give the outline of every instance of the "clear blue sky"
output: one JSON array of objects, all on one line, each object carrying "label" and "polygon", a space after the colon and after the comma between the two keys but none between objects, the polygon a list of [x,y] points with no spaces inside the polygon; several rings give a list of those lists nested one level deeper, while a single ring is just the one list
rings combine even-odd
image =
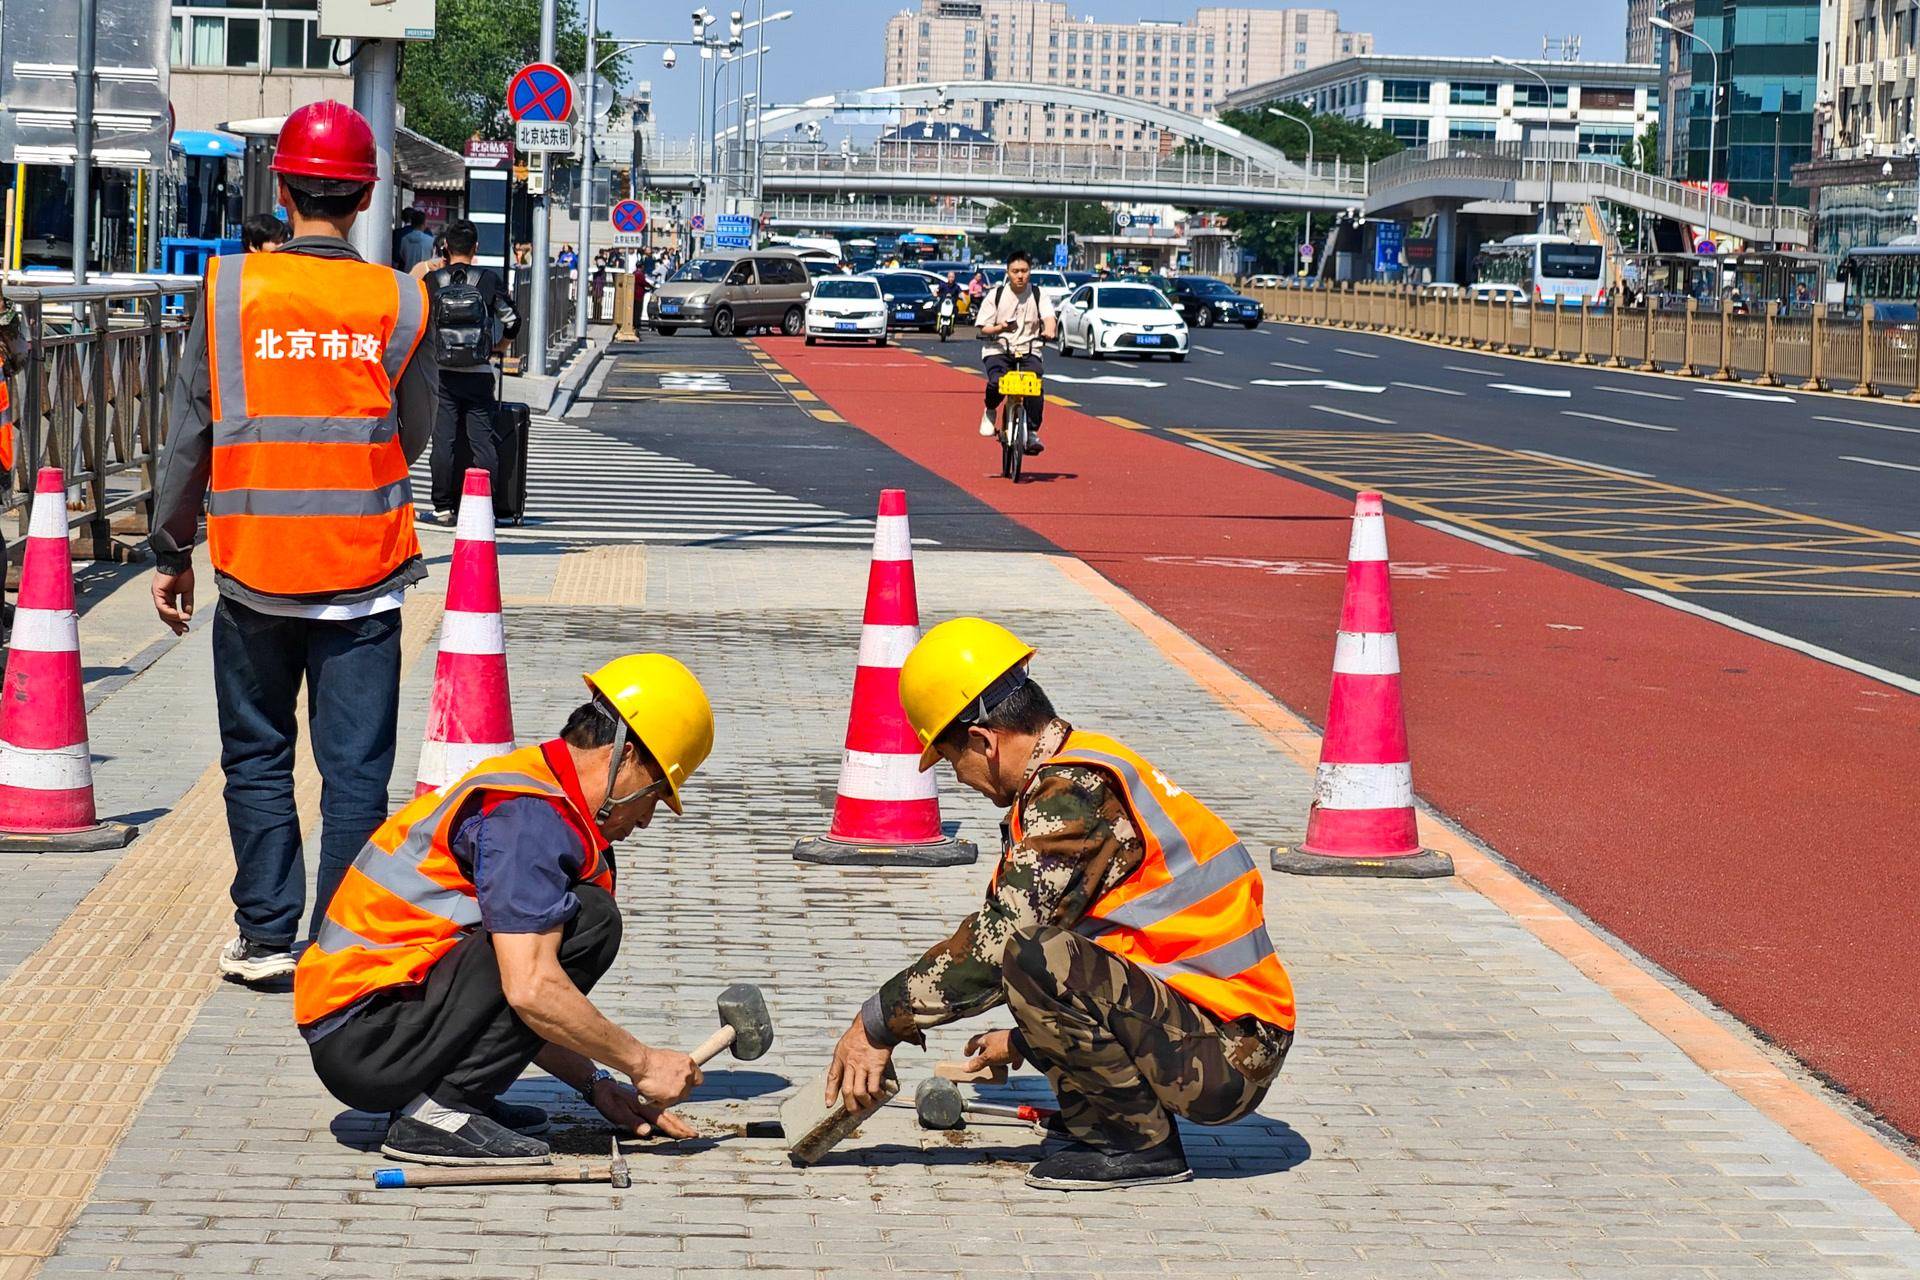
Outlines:
[{"label": "clear blue sky", "polygon": [[[1334,4],[1346,29],[1372,32],[1378,53],[1538,56],[1543,35],[1581,35],[1584,60],[1618,60],[1624,51],[1625,0],[1579,4],[1569,0],[1350,0]],[[837,90],[873,87],[881,82],[884,23],[895,12],[920,6],[913,0],[767,0],[767,13],[792,8],[796,16],[769,28],[764,42],[772,46],[765,72],[769,100],[786,103]],[[657,51],[641,51],[632,67],[635,77],[653,80],[657,113],[667,136],[690,136],[697,112],[693,60],[682,58],[673,72],[661,69]],[[601,26],[616,36],[686,38],[690,33],[688,16],[701,0],[663,5],[656,0],[601,0]],[[1106,21],[1190,19],[1203,0],[1072,0],[1070,12]],[[708,8],[721,14],[740,3],[752,20],[759,0],[704,0]],[[1239,0],[1248,7],[1285,8],[1288,4]]]}]

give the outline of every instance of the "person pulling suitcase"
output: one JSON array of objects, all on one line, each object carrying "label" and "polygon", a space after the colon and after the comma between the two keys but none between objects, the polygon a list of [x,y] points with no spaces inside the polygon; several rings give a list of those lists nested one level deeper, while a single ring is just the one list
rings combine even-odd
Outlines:
[{"label": "person pulling suitcase", "polygon": [[465,471],[469,466],[487,469],[499,494],[506,479],[495,426],[501,407],[495,392],[493,358],[508,347],[520,324],[510,296],[496,273],[475,263],[479,235],[472,221],[458,220],[445,228],[446,264],[426,276],[430,305],[430,341],[440,369],[431,457],[431,499],[437,524],[453,524]]}]

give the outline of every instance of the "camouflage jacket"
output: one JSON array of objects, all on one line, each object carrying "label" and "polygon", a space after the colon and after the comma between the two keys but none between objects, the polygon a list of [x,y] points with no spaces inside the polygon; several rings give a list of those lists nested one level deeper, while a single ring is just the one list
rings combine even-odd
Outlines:
[{"label": "camouflage jacket", "polygon": [[1007,837],[993,883],[980,909],[962,921],[954,933],[884,984],[861,1012],[868,1034],[878,1044],[923,1043],[925,1029],[975,1016],[1004,1002],[1000,961],[1013,933],[1049,924],[1071,928],[1103,894],[1135,873],[1146,852],[1117,784],[1099,768],[1046,763],[1063,747],[1072,727],[1057,719],[1040,733],[1026,772],[1027,781],[1017,802],[1024,839],[1016,842]]}]

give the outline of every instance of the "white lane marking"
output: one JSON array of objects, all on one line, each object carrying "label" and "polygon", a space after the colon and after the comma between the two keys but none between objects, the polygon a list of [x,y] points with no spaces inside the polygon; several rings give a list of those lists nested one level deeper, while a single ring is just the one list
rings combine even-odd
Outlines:
[{"label": "white lane marking", "polygon": [[1821,415],[1813,415],[1814,420],[1908,434],[1920,434],[1920,427],[1903,426],[1846,418]]},{"label": "white lane marking", "polygon": [[1383,393],[1385,388],[1381,386],[1348,383],[1343,381],[1323,379],[1295,380],[1253,379],[1249,385],[1269,386],[1286,388],[1297,387],[1322,387],[1328,389],[1375,394]]},{"label": "white lane marking", "polygon": [[1521,450],[1520,452],[1538,458],[1568,463],[1638,478],[1653,478],[1653,474],[1572,457],[1534,450]]},{"label": "white lane marking", "polygon": [[1117,375],[1100,375],[1089,377],[1077,377],[1055,373],[1047,375],[1047,380],[1053,382],[1101,385],[1119,385],[1155,388],[1168,385],[1161,381]]},{"label": "white lane marking", "polygon": [[1672,401],[1679,401],[1684,398],[1680,396],[1638,389],[1605,385],[1595,385],[1594,390],[1606,393],[1618,394]]},{"label": "white lane marking", "polygon": [[1198,377],[1188,376],[1183,380],[1226,390],[1236,391],[1243,389],[1236,384],[1232,384]]},{"label": "white lane marking", "polygon": [[1335,348],[1338,353],[1360,358],[1369,359],[1378,359],[1378,354],[1343,348]]},{"label": "white lane marking", "polygon": [[1756,401],[1786,403],[1795,403],[1794,397],[1782,394],[1705,386],[1692,388],[1699,393]]},{"label": "white lane marking", "polygon": [[1498,376],[1502,371],[1491,369],[1472,367],[1447,365],[1443,367],[1450,371],[1474,374]]},{"label": "white lane marking", "polygon": [[1271,361],[1270,364],[1276,367],[1302,372],[1313,373],[1319,373],[1324,371],[1318,367],[1280,361]]},{"label": "white lane marking", "polygon": [[1465,392],[1417,383],[1395,381],[1390,385],[1450,396],[1465,396]]},{"label": "white lane marking", "polygon": [[1188,446],[1230,461],[1261,470],[1275,470],[1273,465],[1198,441],[1188,441]]},{"label": "white lane marking", "polygon": [[1327,413],[1350,418],[1362,420],[1381,425],[1395,425],[1394,420],[1318,404],[1313,404],[1312,408]]},{"label": "white lane marking", "polygon": [[1858,660],[1825,648],[1705,607],[1649,589],[1627,588],[1630,593],[1676,610],[1709,620],[1732,629],[1804,654],[1819,660],[1912,693],[1920,694],[1920,681]]},{"label": "white lane marking", "polygon": [[1678,428],[1668,426],[1644,423],[1601,415],[1568,410],[1562,412],[1563,416],[1570,416],[1612,424],[1663,432],[1677,432]]},{"label": "white lane marking", "polygon": [[1205,353],[1215,355],[1225,355],[1224,351],[1195,343],[1192,349]]},{"label": "white lane marking", "polygon": [[1543,388],[1511,383],[1491,383],[1489,388],[1502,390],[1513,394],[1554,398],[1571,398],[1571,390]]},{"label": "white lane marking", "polygon": [[1898,531],[1901,536],[1920,539],[1920,530],[1907,530],[1905,531]]},{"label": "white lane marking", "polygon": [[1537,553],[1464,528],[1460,528],[1443,521],[1429,519],[1416,522],[1422,525],[1505,554],[1533,558]]},{"label": "white lane marking", "polygon": [[1915,472],[1920,472],[1920,465],[1916,465],[1849,455],[1842,455],[1841,460],[1879,467],[1904,470]]},{"label": "white lane marking", "polygon": [[1286,341],[1300,345],[1311,345],[1308,340],[1288,335]]}]

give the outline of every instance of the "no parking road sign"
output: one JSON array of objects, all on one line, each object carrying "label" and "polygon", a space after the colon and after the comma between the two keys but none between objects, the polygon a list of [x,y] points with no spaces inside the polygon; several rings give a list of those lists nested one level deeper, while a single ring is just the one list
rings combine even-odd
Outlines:
[{"label": "no parking road sign", "polygon": [[613,204],[609,214],[609,220],[613,230],[613,248],[642,248],[645,243],[644,231],[648,216],[644,205],[634,199],[626,199]]},{"label": "no parking road sign", "polygon": [[574,143],[572,126],[569,122],[573,110],[574,92],[571,80],[560,68],[547,63],[532,63],[520,69],[509,82],[506,103],[510,115],[516,122],[516,145],[524,152],[570,151]]}]

